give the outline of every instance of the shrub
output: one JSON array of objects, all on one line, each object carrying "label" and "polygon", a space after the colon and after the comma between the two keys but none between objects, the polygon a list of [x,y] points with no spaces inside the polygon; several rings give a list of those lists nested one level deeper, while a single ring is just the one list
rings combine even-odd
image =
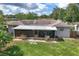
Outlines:
[{"label": "shrub", "polygon": [[10,56],[22,56],[23,54],[23,52],[18,46],[14,45],[5,50],[5,54],[6,54]]}]

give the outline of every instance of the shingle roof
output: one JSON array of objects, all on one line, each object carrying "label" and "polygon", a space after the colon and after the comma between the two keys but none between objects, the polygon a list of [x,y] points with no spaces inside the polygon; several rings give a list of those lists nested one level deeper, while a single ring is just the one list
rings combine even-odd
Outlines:
[{"label": "shingle roof", "polygon": [[34,20],[25,20],[21,21],[24,25],[29,25],[33,24]]},{"label": "shingle roof", "polygon": [[7,21],[6,24],[9,25],[22,25],[24,24],[20,21]]},{"label": "shingle roof", "polygon": [[41,20],[42,19],[40,19],[38,20],[27,20],[15,21],[7,21],[7,25],[37,25],[42,26],[40,25],[45,26],[50,26],[63,27],[69,27],[69,25],[68,24],[63,22],[59,20],[53,20],[49,19],[51,20],[47,19],[48,20],[44,19]]},{"label": "shingle roof", "polygon": [[53,26],[60,27],[69,27],[71,26],[66,23],[62,22],[59,23]]}]

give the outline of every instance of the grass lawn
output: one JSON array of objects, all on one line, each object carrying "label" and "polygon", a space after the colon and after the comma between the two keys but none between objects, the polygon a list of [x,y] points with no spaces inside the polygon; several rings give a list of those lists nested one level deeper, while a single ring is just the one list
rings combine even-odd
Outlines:
[{"label": "grass lawn", "polygon": [[66,40],[61,42],[55,43],[43,43],[31,44],[25,41],[19,42],[15,42],[16,45],[23,51],[23,55],[28,56],[79,56],[79,40]]}]

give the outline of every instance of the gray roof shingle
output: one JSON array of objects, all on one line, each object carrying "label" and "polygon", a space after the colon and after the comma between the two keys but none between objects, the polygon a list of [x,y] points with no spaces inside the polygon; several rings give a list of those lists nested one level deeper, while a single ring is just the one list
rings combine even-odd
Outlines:
[{"label": "gray roof shingle", "polygon": [[38,25],[42,26],[40,25],[45,26],[50,26],[63,27],[69,27],[69,25],[68,24],[63,22],[59,20],[52,20],[46,19],[48,20],[44,19],[40,20],[41,19],[37,20],[27,20],[15,21],[7,21],[6,24],[9,25]]}]

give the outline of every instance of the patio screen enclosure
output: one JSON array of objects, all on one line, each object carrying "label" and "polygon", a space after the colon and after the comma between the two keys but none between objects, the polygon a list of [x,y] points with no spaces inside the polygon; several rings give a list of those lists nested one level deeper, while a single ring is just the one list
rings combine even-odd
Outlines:
[{"label": "patio screen enclosure", "polygon": [[55,30],[15,30],[15,37],[21,37],[19,36],[23,35],[27,37],[34,37],[36,34],[39,38],[40,37],[50,36],[50,38],[54,38],[55,36]]}]

